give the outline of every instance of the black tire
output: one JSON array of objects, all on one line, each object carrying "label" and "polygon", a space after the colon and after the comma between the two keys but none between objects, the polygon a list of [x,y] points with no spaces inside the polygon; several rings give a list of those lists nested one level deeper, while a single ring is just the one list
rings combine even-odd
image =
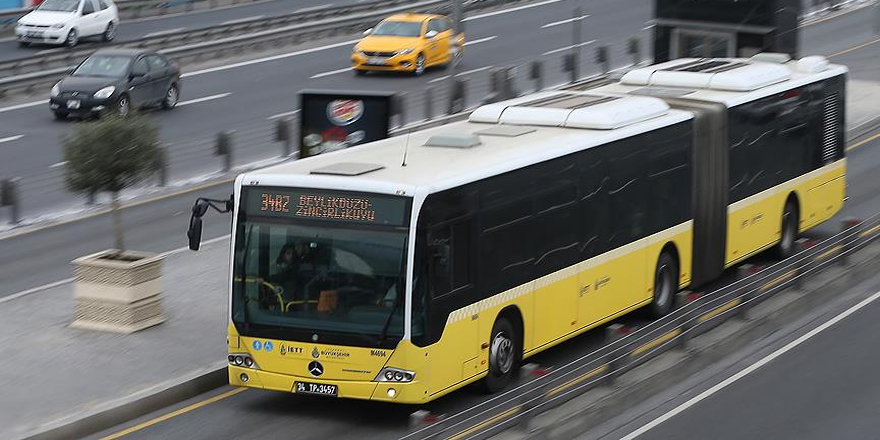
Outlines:
[{"label": "black tire", "polygon": [[67,119],[68,115],[67,113],[58,111],[53,111],[54,118],[57,120],[62,121]]},{"label": "black tire", "polygon": [[355,76],[362,77],[360,76],[365,76],[367,72],[366,70],[358,69],[354,69]]},{"label": "black tire", "polygon": [[161,104],[162,109],[167,110],[173,109],[179,101],[179,89],[177,84],[172,84],[166,92]]},{"label": "black tire", "polygon": [[108,42],[112,41],[115,37],[116,29],[115,24],[111,21],[112,22],[108,23],[107,27],[101,37],[103,42]]},{"label": "black tire", "polygon": [[74,28],[69,31],[69,32],[66,39],[65,40],[64,45],[68,46],[69,47],[75,47],[79,40],[79,36],[78,31]]},{"label": "black tire", "polygon": [[20,41],[19,40],[18,45],[21,48],[25,48],[30,47],[30,43],[25,41]]},{"label": "black tire", "polygon": [[781,226],[781,235],[780,240],[774,249],[775,256],[780,259],[785,259],[794,254],[795,248],[795,243],[798,237],[799,212],[797,204],[793,201],[789,200],[786,204],[782,215]]},{"label": "black tire", "polygon": [[663,252],[658,259],[657,266],[655,270],[655,276],[653,292],[653,298],[649,308],[651,316],[657,318],[667,315],[671,311],[675,301],[675,295],[678,290],[678,280],[679,274],[678,263],[674,257],[667,252]]},{"label": "black tire", "polygon": [[516,331],[512,323],[506,317],[499,317],[494,324],[490,337],[489,346],[489,365],[487,375],[484,381],[484,386],[487,392],[494,393],[504,389],[518,369],[522,354],[522,344],[520,336]]},{"label": "black tire", "polygon": [[423,54],[419,54],[416,59],[414,68],[413,73],[416,76],[421,76],[425,72],[426,68],[426,60]]}]

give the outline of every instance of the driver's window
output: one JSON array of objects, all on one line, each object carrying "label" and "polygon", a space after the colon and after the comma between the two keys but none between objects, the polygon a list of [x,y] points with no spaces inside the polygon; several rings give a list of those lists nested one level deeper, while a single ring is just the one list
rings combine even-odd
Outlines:
[{"label": "driver's window", "polygon": [[146,62],[143,58],[139,58],[135,63],[132,69],[132,73],[136,75],[146,75],[149,70],[148,66]]},{"label": "driver's window", "polygon": [[439,33],[441,32],[440,26],[438,20],[434,19],[433,19],[428,22],[428,25],[426,33],[429,32],[433,31]]},{"label": "driver's window", "polygon": [[84,0],[83,4],[82,13],[83,16],[89,15],[95,12],[95,9],[91,1],[92,0]]}]

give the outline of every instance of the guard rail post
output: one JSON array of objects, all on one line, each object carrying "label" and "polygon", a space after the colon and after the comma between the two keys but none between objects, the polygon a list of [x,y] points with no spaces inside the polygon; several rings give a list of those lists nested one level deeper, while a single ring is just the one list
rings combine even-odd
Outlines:
[{"label": "guard rail post", "polygon": [[291,130],[292,120],[286,117],[284,118],[279,118],[276,122],[276,141],[281,142],[282,146],[282,157],[289,157],[292,151],[292,139]]},{"label": "guard rail post", "polygon": [[610,70],[607,50],[607,46],[601,46],[596,49],[595,59],[596,63],[602,67],[602,73],[607,74]]},{"label": "guard rail post", "polygon": [[224,160],[223,172],[229,172],[232,167],[232,151],[233,147],[232,142],[232,137],[235,131],[230,130],[218,133],[215,155],[222,155]]},{"label": "guard rail post", "polygon": [[449,114],[455,114],[463,111],[466,107],[466,86],[465,79],[454,79],[452,83],[449,107]]},{"label": "guard rail post", "polygon": [[514,98],[518,96],[518,93],[515,87],[515,67],[508,67],[510,66],[502,68],[501,91],[502,95],[502,99],[506,100]]},{"label": "guard rail post", "polygon": [[579,77],[578,68],[578,64],[577,55],[573,53],[563,55],[563,71],[569,73],[569,83],[576,83]]},{"label": "guard rail post", "polygon": [[535,90],[538,91],[543,90],[544,86],[543,75],[543,61],[533,61],[530,66],[529,78],[534,81],[535,85]]},{"label": "guard rail post", "polygon": [[21,178],[13,178],[0,180],[0,206],[6,206],[10,208],[10,222],[13,224],[18,224],[20,220],[20,206],[18,194],[18,184]]},{"label": "guard rail post", "polygon": [[841,222],[841,231],[844,232],[852,230],[852,234],[849,236],[843,235],[838,256],[839,265],[846,266],[849,262],[848,254],[853,249],[853,245],[858,239],[862,224],[862,220],[850,217],[846,217]]},{"label": "guard rail post", "polygon": [[159,147],[159,152],[157,156],[157,160],[155,165],[155,169],[157,173],[158,177],[158,185],[162,187],[166,186],[168,181],[167,152],[167,148],[164,144]]},{"label": "guard rail post", "polygon": [[406,123],[404,116],[404,109],[406,102],[406,92],[397,92],[393,97],[391,101],[392,113],[392,117],[396,116],[396,127],[403,127]]},{"label": "guard rail post", "polygon": [[433,93],[433,87],[426,87],[424,91],[424,118],[429,121],[433,119],[432,109]]},{"label": "guard rail post", "polygon": [[637,37],[632,37],[628,40],[627,47],[627,51],[633,58],[633,66],[637,66],[640,62],[640,58],[639,41]]}]

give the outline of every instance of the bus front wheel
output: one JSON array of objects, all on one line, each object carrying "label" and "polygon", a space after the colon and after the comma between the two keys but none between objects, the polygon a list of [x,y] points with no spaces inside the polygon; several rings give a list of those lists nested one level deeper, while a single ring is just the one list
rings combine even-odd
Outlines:
[{"label": "bus front wheel", "polygon": [[673,306],[675,294],[678,286],[678,267],[676,259],[671,256],[669,252],[664,251],[659,257],[655,274],[653,297],[650,307],[651,315],[657,318],[664,316],[670,312]]},{"label": "bus front wheel", "polygon": [[497,319],[493,327],[489,345],[489,370],[485,379],[485,388],[490,393],[494,393],[503,389],[511,379],[518,366],[521,350],[521,343],[512,323],[507,318],[502,316]]}]

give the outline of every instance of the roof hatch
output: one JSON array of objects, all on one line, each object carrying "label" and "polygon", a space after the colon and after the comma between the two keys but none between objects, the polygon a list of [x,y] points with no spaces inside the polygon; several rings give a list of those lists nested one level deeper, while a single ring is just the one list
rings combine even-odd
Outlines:
[{"label": "roof hatch", "polygon": [[385,168],[383,165],[366,163],[344,162],[334,164],[311,170],[310,174],[312,174],[346,176],[356,176],[365,174]]},{"label": "roof hatch", "polygon": [[481,106],[469,116],[469,122],[477,122],[497,124],[544,126],[605,130],[618,128],[667,114],[669,108],[667,104],[657,98],[625,96],[611,96],[573,92],[557,92],[529,100],[514,100]]}]

